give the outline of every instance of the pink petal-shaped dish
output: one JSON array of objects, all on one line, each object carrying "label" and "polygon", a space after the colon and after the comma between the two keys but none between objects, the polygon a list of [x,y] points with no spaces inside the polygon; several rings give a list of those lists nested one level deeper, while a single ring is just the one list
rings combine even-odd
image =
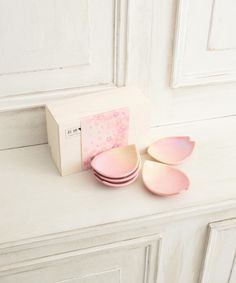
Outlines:
[{"label": "pink petal-shaped dish", "polygon": [[136,180],[139,175],[138,172],[134,177],[127,181],[118,183],[115,183],[104,181],[100,178],[95,175],[96,180],[105,185],[111,187],[117,188],[126,186],[132,183]]},{"label": "pink petal-shaped dish", "polygon": [[126,177],[136,171],[139,165],[140,160],[140,156],[137,150],[135,145],[129,145],[121,147],[115,148],[101,153],[94,158],[91,163],[91,167],[98,173],[108,178],[121,178]]},{"label": "pink petal-shaped dish", "polygon": [[164,196],[174,195],[179,193],[188,189],[190,184],[188,177],[181,171],[173,167],[152,161],[145,161],[143,168],[142,175],[143,181],[148,190],[155,194],[159,195]]},{"label": "pink petal-shaped dish", "polygon": [[107,181],[119,181],[117,182],[125,181],[131,178],[140,170],[141,166],[141,160],[139,160],[138,167],[130,174],[124,177],[116,178],[110,178],[101,174],[95,170],[93,168],[92,171],[95,176],[96,175],[101,178]]},{"label": "pink petal-shaped dish", "polygon": [[172,165],[181,163],[183,161],[190,156],[193,150],[195,145],[195,141],[191,141],[189,137],[184,137],[179,136],[181,137],[169,137],[160,139],[155,142],[149,146],[148,150],[148,154],[156,160],[167,164],[172,164]]},{"label": "pink petal-shaped dish", "polygon": [[109,178],[102,175],[101,175],[95,171],[93,170],[92,170],[94,175],[101,180],[107,182],[116,184],[117,183],[124,183],[129,181],[134,178],[138,174],[141,167],[141,163],[140,161],[139,166],[132,174],[127,176],[128,177],[120,178]]}]

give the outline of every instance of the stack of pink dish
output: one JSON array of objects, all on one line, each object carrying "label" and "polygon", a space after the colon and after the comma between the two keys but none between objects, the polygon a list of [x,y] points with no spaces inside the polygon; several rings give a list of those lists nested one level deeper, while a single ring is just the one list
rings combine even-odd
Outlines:
[{"label": "stack of pink dish", "polygon": [[[188,190],[190,183],[187,175],[179,169],[174,166],[182,163],[192,154],[195,144],[188,136],[179,136],[175,137],[168,137],[160,139],[156,141],[148,147],[147,152],[154,161],[146,160],[143,165],[142,174],[143,183],[148,190],[154,194],[161,196],[171,196]],[[141,166],[140,156],[134,144],[112,149],[99,154],[92,160],[91,165],[95,178],[102,184],[112,187],[123,187],[135,181],[138,176],[139,170]]]},{"label": "stack of pink dish", "polygon": [[128,145],[121,147],[112,149],[101,153],[94,158],[91,163],[92,170],[95,177],[99,182],[105,185],[112,187],[122,187],[132,183],[137,179],[140,167],[140,156],[137,150],[135,145]]}]

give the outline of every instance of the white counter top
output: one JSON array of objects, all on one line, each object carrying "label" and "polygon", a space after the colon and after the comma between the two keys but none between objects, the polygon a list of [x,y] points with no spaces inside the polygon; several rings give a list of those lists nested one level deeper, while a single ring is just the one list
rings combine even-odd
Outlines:
[{"label": "white counter top", "polygon": [[221,209],[236,207],[236,117],[230,117],[200,122],[157,128],[152,130],[153,140],[162,136],[179,135],[190,135],[196,142],[196,148],[192,157],[184,164],[180,166],[188,175],[191,181],[191,186],[188,192],[177,196],[166,198],[155,196],[148,192],[142,183],[141,178],[128,187],[120,189],[110,189],[96,182],[92,175],[89,171],[65,177],[60,177],[51,159],[48,146],[44,145],[1,151],[0,156],[0,231],[0,242],[3,246],[5,243],[65,231],[147,216],[152,215],[164,217],[170,217],[183,211],[195,212],[208,207],[217,206]]}]

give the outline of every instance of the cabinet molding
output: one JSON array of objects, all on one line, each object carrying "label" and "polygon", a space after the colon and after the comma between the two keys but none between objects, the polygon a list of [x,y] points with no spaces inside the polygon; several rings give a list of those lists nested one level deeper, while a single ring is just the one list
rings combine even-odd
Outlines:
[{"label": "cabinet molding", "polygon": [[[115,258],[117,251],[122,251],[123,253],[127,253],[125,261],[129,259],[129,253],[136,249],[144,249],[144,258],[140,259],[142,263],[143,272],[143,283],[154,282],[157,277],[158,267],[158,263],[160,255],[160,248],[161,236],[158,234],[116,242],[99,246],[95,246],[93,247],[66,252],[45,257],[41,257],[34,259],[20,262],[6,266],[0,267],[0,277],[4,279],[9,277],[10,281],[11,276],[29,272],[51,269],[49,267],[53,264],[54,267],[61,262],[67,259],[73,259],[78,265],[77,261],[82,261],[86,258],[92,258],[92,260],[98,256],[108,253],[109,255],[109,261],[112,261],[113,255]],[[112,272],[112,278],[114,278],[114,273],[119,276],[115,278],[120,278],[120,272],[122,272],[122,266],[113,270],[109,269],[95,274],[89,274],[75,279],[79,281],[78,282],[82,279],[88,278],[90,276],[103,276],[107,274],[106,272]],[[106,268],[106,264],[109,263],[104,260],[104,268]],[[118,281],[113,282],[127,282],[122,280]],[[137,261],[133,261],[135,265]]]},{"label": "cabinet molding", "polygon": [[209,224],[209,234],[207,246],[206,254],[202,271],[201,278],[201,283],[209,283],[213,282],[218,283],[231,283],[235,282],[236,278],[236,240],[236,219],[229,219],[231,220],[226,220]]},{"label": "cabinet molding", "polygon": [[[129,0],[121,0],[105,1],[102,6],[97,0],[90,1],[84,0],[79,2],[72,0],[65,8],[70,10],[63,11],[66,1],[51,1],[39,3],[37,7],[29,2],[24,1],[20,7],[26,15],[18,29],[26,29],[29,35],[25,34],[18,42],[22,49],[22,56],[19,55],[20,50],[15,48],[14,44],[8,48],[9,56],[5,56],[0,73],[0,110],[4,110],[42,105],[49,99],[72,96],[91,91],[97,91],[112,87],[124,86],[126,81],[127,55],[128,10]],[[6,26],[11,25],[15,29],[19,18],[12,16],[3,19],[3,43],[1,47],[7,49],[10,34]],[[37,18],[31,25],[26,25],[27,21],[32,21],[30,14],[26,13],[27,9]],[[2,11],[10,9],[11,3],[3,3]],[[69,12],[70,18],[62,17],[61,12]],[[46,17],[44,26],[40,21],[41,17]],[[11,41],[17,41],[17,32]],[[44,9],[48,11],[48,15],[44,13]],[[19,59],[13,61],[14,56]],[[38,35],[34,33],[38,29]],[[82,17],[78,16],[81,12]]]},{"label": "cabinet molding", "polygon": [[[219,35],[222,28],[218,22],[214,20],[215,13],[219,13],[220,8],[216,11],[215,7],[219,5],[224,6],[225,14],[223,10],[221,17],[226,17],[229,10],[235,10],[235,4],[232,0],[223,1],[223,5],[219,0],[196,1],[190,0],[179,0],[178,12],[176,20],[175,41],[173,62],[172,75],[172,87],[175,88],[186,86],[192,86],[206,84],[230,82],[236,81],[236,65],[234,61],[236,50],[231,45],[233,44],[229,40],[230,36],[224,36],[224,43],[220,44],[224,47],[217,47],[222,39]],[[230,33],[227,29],[224,33]],[[220,53],[218,49],[222,49]],[[227,4],[227,10],[225,7]]]},{"label": "cabinet molding", "polygon": [[[85,49],[84,56],[76,66],[61,66],[55,69],[47,68],[41,70],[33,69],[26,72],[22,72],[3,74],[0,77],[1,86],[0,91],[0,111],[4,111],[44,106],[49,100],[65,98],[81,95],[88,93],[94,93],[108,89],[130,85],[144,89],[147,85],[149,69],[151,44],[152,8],[153,0],[148,0],[145,4],[140,0],[107,0],[101,5],[100,1],[96,0],[92,0],[87,6],[87,10],[89,19],[86,36],[83,37],[89,37],[88,47],[89,51]],[[83,5],[79,2],[75,1],[73,5]],[[56,0],[50,0],[52,2]]]}]

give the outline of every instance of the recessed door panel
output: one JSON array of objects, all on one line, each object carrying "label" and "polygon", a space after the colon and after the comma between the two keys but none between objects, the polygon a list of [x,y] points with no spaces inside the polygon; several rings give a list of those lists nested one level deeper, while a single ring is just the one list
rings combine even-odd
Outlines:
[{"label": "recessed door panel", "polygon": [[21,282],[28,283],[86,283],[153,283],[157,275],[158,257],[159,243],[160,239],[159,235],[147,237],[141,238],[96,247],[57,255],[24,262],[1,269],[0,274],[0,283],[17,283]]},{"label": "recessed door panel", "polygon": [[209,238],[208,240],[206,254],[203,267],[201,283],[231,283],[236,282],[236,219],[227,220],[213,223],[209,224]]},{"label": "recessed door panel", "polygon": [[236,37],[235,30],[236,20],[235,16],[236,12],[236,2],[233,0],[180,0],[179,3],[176,25],[176,29],[174,55],[173,69],[172,86],[177,87],[222,82],[236,81]]},{"label": "recessed door panel", "polygon": [[[46,91],[59,90],[91,86],[111,85],[116,83],[115,74],[124,67],[125,61],[126,43],[121,39],[126,37],[126,26],[127,2],[123,0],[90,0],[44,0],[40,1],[34,0],[24,0],[20,1],[14,0],[0,0],[0,97]],[[118,50],[122,48],[122,55]],[[123,77],[119,84],[123,84]]]}]

